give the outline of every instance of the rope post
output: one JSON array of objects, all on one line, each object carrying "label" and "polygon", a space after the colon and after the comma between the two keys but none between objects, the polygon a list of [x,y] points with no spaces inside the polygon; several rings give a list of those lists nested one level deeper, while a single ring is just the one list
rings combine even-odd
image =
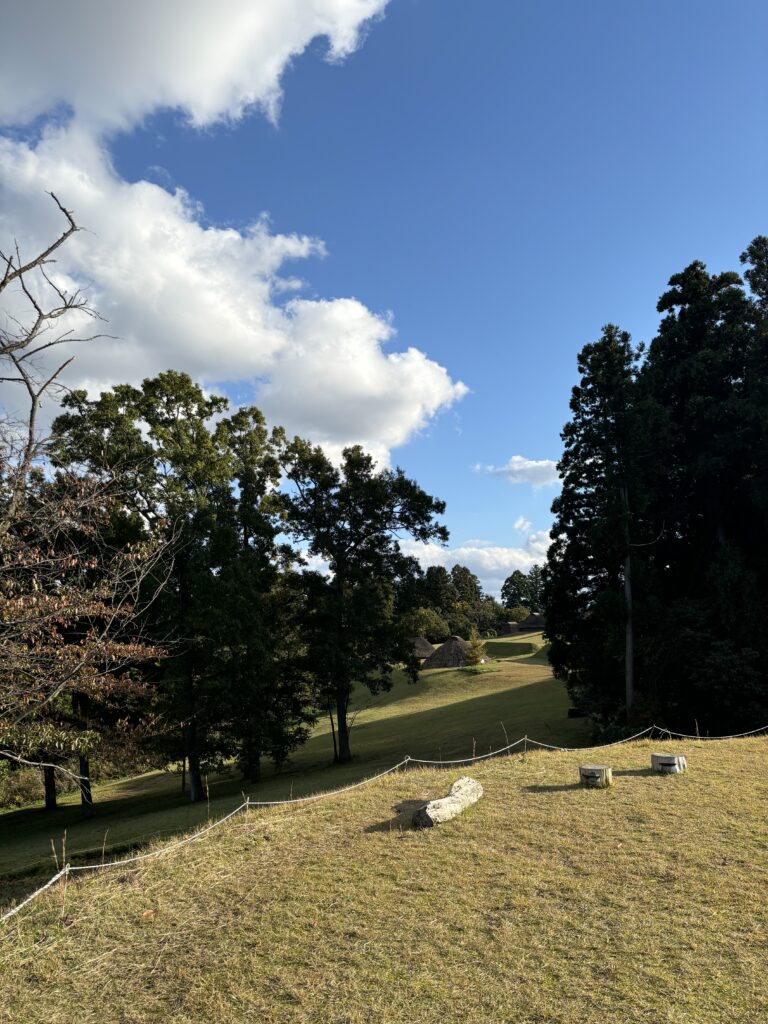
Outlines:
[{"label": "rope post", "polygon": [[609,788],[612,784],[612,767],[601,765],[582,765],[579,769],[580,784],[585,787],[590,788]]}]

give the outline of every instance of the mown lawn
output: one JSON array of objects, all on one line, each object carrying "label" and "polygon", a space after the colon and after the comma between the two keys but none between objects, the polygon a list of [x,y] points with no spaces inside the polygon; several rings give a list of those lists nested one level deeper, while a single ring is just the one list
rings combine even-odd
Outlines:
[{"label": "mown lawn", "polygon": [[305,807],[247,812],[192,844],[134,868],[115,869],[62,885],[43,895],[0,929],[0,1021],[48,1024],[180,1024],[261,1022],[279,1024],[761,1024],[768,1020],[768,782],[765,739],[666,744],[662,748],[686,754],[690,771],[684,776],[657,776],[647,769],[657,743],[637,742],[588,755],[613,766],[615,786],[603,792],[577,786],[579,753],[528,752],[478,763],[470,769],[486,792],[467,813],[433,830],[415,832],[408,824],[415,803],[442,794],[460,772],[443,767],[407,771]]},{"label": "mown lawn", "polygon": [[495,749],[527,733],[546,742],[575,746],[588,740],[588,725],[582,720],[567,720],[568,698],[562,686],[553,679],[541,651],[541,635],[518,641],[501,639],[488,642],[488,653],[503,660],[493,662],[494,671],[475,676],[452,670],[426,671],[415,686],[398,677],[391,692],[372,697],[366,690],[356,696],[352,746],[355,760],[347,766],[333,766],[329,722],[321,720],[307,744],[294,754],[289,768],[277,776],[269,772],[258,786],[245,785],[235,772],[209,778],[209,802],[192,806],[179,792],[180,778],[176,773],[157,772],[100,786],[95,789],[95,813],[90,820],[82,820],[76,795],[61,800],[64,806],[52,814],[36,807],[0,814],[0,905],[30,889],[30,876],[54,870],[52,842],[60,855],[65,844],[67,860],[89,859],[185,831],[236,806],[245,792],[260,799],[280,799],[343,786],[398,762],[405,755],[450,759]]}]

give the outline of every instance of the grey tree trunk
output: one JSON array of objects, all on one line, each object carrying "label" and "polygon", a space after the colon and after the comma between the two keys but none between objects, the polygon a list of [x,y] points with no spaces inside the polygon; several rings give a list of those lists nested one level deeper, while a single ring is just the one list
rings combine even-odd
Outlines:
[{"label": "grey tree trunk", "polygon": [[93,802],[92,795],[89,759],[83,755],[79,755],[79,774],[81,778],[79,783],[80,791],[82,812],[85,817],[90,817],[93,813]]}]

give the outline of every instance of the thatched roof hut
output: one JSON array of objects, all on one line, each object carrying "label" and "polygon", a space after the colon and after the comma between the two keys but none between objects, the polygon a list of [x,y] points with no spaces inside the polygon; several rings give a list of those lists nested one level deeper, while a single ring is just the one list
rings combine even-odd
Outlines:
[{"label": "thatched roof hut", "polygon": [[499,631],[499,636],[507,636],[519,632],[519,623],[515,621],[510,621],[503,624],[503,627]]},{"label": "thatched roof hut", "polygon": [[419,659],[424,659],[428,658],[433,654],[435,650],[432,644],[425,637],[416,637],[411,639],[414,656]]},{"label": "thatched roof hut", "polygon": [[[452,636],[446,642],[436,649],[432,655],[424,661],[422,668],[444,668],[461,667],[467,665],[470,648],[469,643],[458,636]],[[484,655],[480,663],[487,661],[487,656]]]},{"label": "thatched roof hut", "polygon": [[532,631],[539,631],[544,630],[546,626],[546,622],[545,617],[541,614],[535,613],[530,615],[519,624],[519,630]]},{"label": "thatched roof hut", "polygon": [[468,643],[459,636],[451,636],[448,640],[435,650],[431,656],[423,663],[423,668],[437,668],[460,667],[466,665],[470,648]]}]

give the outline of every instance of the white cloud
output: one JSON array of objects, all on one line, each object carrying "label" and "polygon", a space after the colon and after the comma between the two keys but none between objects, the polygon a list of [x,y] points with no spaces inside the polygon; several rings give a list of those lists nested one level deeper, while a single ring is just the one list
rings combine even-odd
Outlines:
[{"label": "white cloud", "polygon": [[67,4],[48,0],[28,0],[4,8],[0,64],[0,124],[24,124],[62,104],[74,110],[76,119],[101,131],[128,128],[161,107],[180,109],[196,127],[239,117],[255,105],[275,117],[281,97],[280,78],[286,67],[316,36],[329,39],[328,59],[338,60],[354,51],[367,21],[383,12],[388,0],[278,0],[186,0],[182,3],[134,0],[129,3],[111,3],[100,0],[68,0]]},{"label": "white cloud", "polygon": [[287,308],[291,340],[276,360],[258,401],[266,413],[301,434],[310,433],[332,451],[350,440],[350,425],[355,424],[355,438],[382,459],[386,450],[402,445],[437,412],[465,395],[465,385],[452,382],[445,369],[414,348],[385,355],[381,348],[394,334],[390,324],[353,299],[327,301],[294,300]]},{"label": "white cloud", "polygon": [[525,534],[529,533],[532,528],[532,523],[523,516],[521,514],[516,520],[513,527],[516,531]]},{"label": "white cloud", "polygon": [[488,465],[477,464],[473,467],[476,472],[482,472],[492,475],[505,477],[510,483],[528,483],[537,488],[544,486],[558,484],[559,480],[556,461],[550,460],[532,460],[519,455],[512,455],[504,466],[499,467]]},{"label": "white cloud", "polygon": [[548,530],[530,533],[523,547],[498,546],[482,541],[473,540],[455,547],[443,547],[437,544],[408,541],[401,542],[402,550],[417,559],[422,567],[441,566],[449,569],[456,564],[464,565],[471,569],[480,579],[485,592],[498,597],[503,581],[516,569],[527,572],[533,564],[545,562],[550,541]]},{"label": "white cloud", "polygon": [[75,114],[65,126],[51,122],[36,142],[0,136],[0,242],[17,236],[27,254],[49,241],[60,226],[46,190],[54,190],[86,229],[59,251],[56,270],[63,282],[86,287],[93,305],[109,320],[107,330],[118,337],[79,348],[68,381],[97,391],[118,381],[135,381],[169,367],[185,370],[207,386],[233,382],[253,386],[253,398],[274,421],[325,444],[331,453],[352,442],[363,442],[380,461],[467,391],[417,348],[385,352],[395,333],[389,318],[375,314],[354,298],[313,301],[289,297],[302,285],[286,268],[287,262],[325,255],[322,241],[298,234],[273,234],[265,217],[241,231],[202,226],[200,208],[182,189],[172,193],[155,183],[122,181],[112,166],[105,138],[110,130],[128,127],[163,105],[178,108],[197,126],[240,115],[254,104],[275,113],[281,72],[318,34],[329,37],[330,57],[339,58],[353,50],[367,19],[383,11],[387,0],[285,0],[280,4],[235,0],[216,6],[197,0],[180,5],[142,2],[129,5],[96,3],[44,4],[33,2],[9,10],[0,42],[0,120],[18,123],[64,102]]}]

